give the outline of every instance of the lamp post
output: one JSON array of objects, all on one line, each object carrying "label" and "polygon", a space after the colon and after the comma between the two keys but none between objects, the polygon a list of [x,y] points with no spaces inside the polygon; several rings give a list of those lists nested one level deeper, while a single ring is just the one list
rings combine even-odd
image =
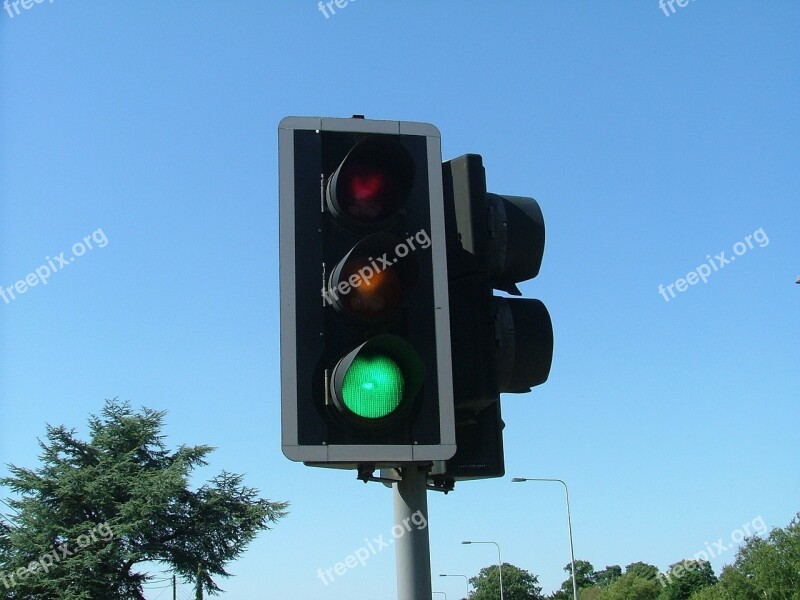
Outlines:
[{"label": "lamp post", "polygon": [[439,591],[433,591],[432,594],[440,594],[444,595],[445,599],[446,600],[447,600],[447,595],[445,592]]},{"label": "lamp post", "polygon": [[504,600],[503,590],[502,569],[502,564],[499,545],[497,542],[489,541],[462,541],[462,544],[493,544],[497,547],[498,555],[499,581],[500,579],[500,600]]},{"label": "lamp post", "polygon": [[571,523],[571,518],[568,489],[567,485],[563,480],[554,478],[531,478],[515,477],[510,481],[515,482],[535,481],[554,482],[560,483],[564,486],[566,497],[566,503],[568,522],[568,530],[570,547],[572,579],[573,587],[573,594],[574,600],[578,600],[578,594],[576,580],[575,564],[573,542]]},{"label": "lamp post", "polygon": [[467,576],[465,575],[453,574],[441,574],[438,576],[443,577],[463,577],[465,580],[467,596],[469,596],[469,581]]}]

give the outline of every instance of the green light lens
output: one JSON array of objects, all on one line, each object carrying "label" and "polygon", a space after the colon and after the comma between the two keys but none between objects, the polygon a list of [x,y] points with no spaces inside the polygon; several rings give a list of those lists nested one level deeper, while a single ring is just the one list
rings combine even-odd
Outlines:
[{"label": "green light lens", "polygon": [[342,382],[342,401],[347,408],[358,416],[369,419],[380,419],[390,414],[396,410],[402,401],[404,389],[404,379],[402,371],[394,361],[383,355],[360,355],[352,362]]}]

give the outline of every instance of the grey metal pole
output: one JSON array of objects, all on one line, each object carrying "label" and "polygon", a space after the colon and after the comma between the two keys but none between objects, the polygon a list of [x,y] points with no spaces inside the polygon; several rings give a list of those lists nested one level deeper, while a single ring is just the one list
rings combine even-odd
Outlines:
[{"label": "grey metal pole", "polygon": [[568,521],[568,527],[570,547],[572,567],[572,576],[574,600],[578,600],[578,593],[576,581],[575,564],[573,542],[571,523],[571,514],[570,509],[568,488],[564,481],[559,481],[564,485],[566,497],[566,502]]},{"label": "grey metal pole", "polygon": [[[402,469],[402,480],[395,484],[393,492],[394,502],[394,524],[392,534],[395,542],[397,579],[397,600],[422,600],[432,598],[432,593],[427,502],[427,469],[411,466]],[[425,527],[414,526],[421,520]]]},{"label": "grey metal pole", "polygon": [[565,488],[568,523],[568,529],[571,558],[571,565],[573,589],[573,596],[574,600],[578,600],[578,593],[576,581],[575,564],[572,532],[571,523],[571,517],[568,488],[566,482],[560,479],[554,478],[530,478],[517,477],[512,478],[512,482],[536,481],[551,482],[557,482],[562,484]]},{"label": "grey metal pole", "polygon": [[500,600],[504,600],[504,595],[502,573],[502,561],[500,553],[500,548],[498,543],[493,541],[462,541],[462,544],[493,544],[497,547],[498,555],[499,580],[500,588]]},{"label": "grey metal pole", "polygon": [[500,596],[501,600],[505,599],[504,598],[503,582],[502,575],[502,560],[500,554],[500,548],[498,542],[491,542],[497,546],[498,554],[499,581],[500,585]]}]

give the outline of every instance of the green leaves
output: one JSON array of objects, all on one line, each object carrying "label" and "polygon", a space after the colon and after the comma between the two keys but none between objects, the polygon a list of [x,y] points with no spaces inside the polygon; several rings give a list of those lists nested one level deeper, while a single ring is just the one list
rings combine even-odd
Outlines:
[{"label": "green leaves", "polygon": [[709,590],[692,596],[690,600],[800,600],[800,513],[798,513],[786,528],[774,528],[766,539],[755,537],[748,539],[740,549],[733,565],[727,566],[723,570],[719,583]]},{"label": "green leaves", "polygon": [[[40,468],[33,470],[10,465],[11,476],[0,481],[18,496],[7,501],[13,512],[0,524],[0,573],[21,575],[0,582],[0,590],[8,600],[84,600],[141,599],[141,588],[150,577],[133,569],[139,562],[160,562],[188,581],[202,580],[202,587],[211,594],[221,591],[214,577],[228,577],[224,566],[242,553],[258,532],[267,529],[285,515],[288,504],[259,498],[258,491],[244,486],[242,475],[223,472],[196,490],[188,489],[189,478],[196,467],[205,465],[212,446],[182,446],[170,453],[162,435],[164,412],[144,408],[136,413],[127,402],[107,401],[101,415],[89,417],[90,441],[79,440],[74,429],[47,426],[45,441],[41,441]],[[26,573],[28,565],[55,551],[61,557],[45,572]],[[114,536],[97,536],[90,544],[80,548],[76,541],[106,524]],[[61,556],[64,546],[77,551]]]},{"label": "green leaves", "polygon": [[[506,600],[542,600],[541,590],[536,576],[525,570],[508,563],[502,563],[503,595]],[[495,600],[500,597],[500,572],[497,565],[481,569],[477,576],[469,580],[475,590],[469,595],[469,600]]]},{"label": "green leaves", "polygon": [[[587,561],[576,561],[580,600],[800,600],[800,512],[787,527],[773,529],[767,538],[754,537],[748,538],[738,552],[734,563],[724,568],[718,582],[710,563],[702,560],[688,559],[674,563],[665,573],[660,573],[656,566],[641,562],[629,564],[622,576],[617,565],[595,573]],[[552,600],[572,600],[571,582],[568,578],[559,590],[548,596]],[[564,571],[571,572],[568,564]]]},{"label": "green leaves", "polygon": [[658,600],[688,600],[692,594],[716,583],[717,579],[709,562],[689,559],[672,564],[666,574],[660,578],[664,588]]}]

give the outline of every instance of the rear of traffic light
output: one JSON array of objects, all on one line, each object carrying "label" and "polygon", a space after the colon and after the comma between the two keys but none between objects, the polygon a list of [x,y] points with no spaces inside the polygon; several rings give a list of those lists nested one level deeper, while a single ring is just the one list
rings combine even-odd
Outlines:
[{"label": "rear of traffic light", "polygon": [[283,119],[279,128],[280,172],[282,414],[284,454],[293,460],[342,466],[393,464],[439,460],[452,456],[455,449],[447,296],[447,282],[439,134],[433,126],[417,123],[300,117]]},{"label": "rear of traffic light", "polygon": [[531,198],[487,194],[485,172],[480,155],[466,155],[444,163],[443,172],[448,248],[448,261],[457,451],[454,457],[436,471],[433,479],[440,482],[502,476],[504,472],[502,433],[504,425],[501,417],[499,393],[524,393],[547,380],[552,360],[553,332],[548,311],[539,300],[493,296],[493,289],[520,296],[516,284],[537,276],[542,261],[545,237],[544,221],[538,203]]}]

